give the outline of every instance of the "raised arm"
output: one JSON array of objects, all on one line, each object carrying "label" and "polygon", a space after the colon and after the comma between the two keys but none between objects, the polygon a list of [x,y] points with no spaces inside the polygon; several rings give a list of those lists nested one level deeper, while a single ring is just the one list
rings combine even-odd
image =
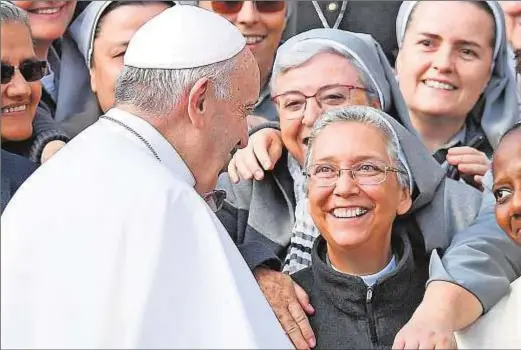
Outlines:
[{"label": "raised arm", "polygon": [[434,252],[431,260],[430,277],[424,299],[409,322],[398,334],[395,341],[395,348],[431,348],[435,345],[440,346],[446,344],[452,336],[452,332],[460,330],[471,324],[494,305],[508,292],[510,283],[521,275],[521,249],[512,243],[496,223],[494,212],[495,200],[491,191],[491,176],[488,172],[484,180],[485,190],[481,209],[476,219],[470,226],[456,234],[442,258]]}]

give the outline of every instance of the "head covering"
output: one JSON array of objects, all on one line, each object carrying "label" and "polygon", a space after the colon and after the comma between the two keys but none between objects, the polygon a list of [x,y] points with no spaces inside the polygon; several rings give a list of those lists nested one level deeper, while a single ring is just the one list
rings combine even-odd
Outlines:
[{"label": "head covering", "polygon": [[[485,1],[488,5],[493,13],[494,17],[496,38],[493,56],[494,60],[496,59],[501,48],[501,43],[505,36],[504,28],[505,24],[504,14],[501,7],[497,1]],[[398,14],[396,24],[396,34],[399,47],[402,45],[408,23],[415,6],[420,2],[418,1],[403,1]]]},{"label": "head covering", "polygon": [[281,57],[288,55],[292,55],[296,50],[296,44],[306,41],[322,43],[338,49],[346,51],[356,60],[359,66],[363,68],[366,74],[371,80],[377,91],[381,106],[383,110],[402,122],[409,120],[408,111],[398,86],[392,69],[380,45],[368,34],[355,33],[336,29],[330,29],[322,28],[320,29],[314,29],[297,35],[291,38],[279,47],[274,64],[274,71],[278,71],[276,67],[280,65]]},{"label": "head covering", "polygon": [[[72,23],[69,27],[69,32],[72,38],[76,43],[80,52],[84,58],[88,68],[90,69],[93,50],[93,46],[96,28],[98,27],[98,23],[108,6],[112,4],[115,1],[91,1],[82,11]],[[172,7],[177,3],[172,0]]]},{"label": "head covering", "polygon": [[[500,5],[497,1],[486,1],[494,15],[496,32],[495,44],[493,58],[492,75],[484,91],[481,99],[483,103],[477,103],[468,115],[476,115],[481,122],[481,126],[492,148],[496,149],[502,134],[512,125],[520,119],[520,114],[516,83],[514,75],[510,68],[511,61],[509,55],[509,50],[506,38],[504,15]],[[398,15],[396,25],[397,38],[399,47],[402,46],[407,26],[414,8],[418,1],[404,1],[401,6]]]},{"label": "head covering", "polygon": [[[124,57],[124,65],[132,67],[150,69],[182,69],[200,67],[224,61],[234,57],[246,47],[246,40],[240,31],[231,23],[221,16],[210,11],[194,6],[179,5],[166,10],[142,26],[131,39]],[[165,37],[166,32],[171,34]]]}]

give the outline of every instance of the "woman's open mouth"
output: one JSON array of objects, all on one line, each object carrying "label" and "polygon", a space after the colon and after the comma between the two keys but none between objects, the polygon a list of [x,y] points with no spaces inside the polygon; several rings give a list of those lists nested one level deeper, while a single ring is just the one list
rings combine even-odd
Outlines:
[{"label": "woman's open mouth", "polygon": [[23,112],[27,110],[27,105],[25,104],[16,106],[1,108],[1,112],[3,115],[21,112]]},{"label": "woman's open mouth", "polygon": [[49,7],[30,9],[27,10],[30,14],[42,16],[46,16],[46,18],[53,16],[57,17],[60,16],[63,11],[65,7],[70,5],[70,4],[66,2],[59,5]]}]

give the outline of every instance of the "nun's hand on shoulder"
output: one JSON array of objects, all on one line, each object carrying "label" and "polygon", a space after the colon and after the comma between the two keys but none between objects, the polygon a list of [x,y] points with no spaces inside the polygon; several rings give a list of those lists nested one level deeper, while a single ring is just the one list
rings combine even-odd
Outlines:
[{"label": "nun's hand on shoulder", "polygon": [[448,149],[447,159],[448,163],[458,168],[459,172],[473,177],[475,182],[482,185],[483,177],[488,170],[490,165],[490,162],[486,154],[474,148],[465,146],[466,147],[456,147]]},{"label": "nun's hand on shoulder", "polygon": [[248,144],[245,148],[237,150],[230,162],[228,166],[228,173],[230,178],[233,183],[238,183],[240,179],[247,180],[253,179],[261,181],[264,177],[264,171],[273,169],[276,163],[281,158],[283,144],[280,131],[272,128],[264,128],[251,135],[249,139]]}]

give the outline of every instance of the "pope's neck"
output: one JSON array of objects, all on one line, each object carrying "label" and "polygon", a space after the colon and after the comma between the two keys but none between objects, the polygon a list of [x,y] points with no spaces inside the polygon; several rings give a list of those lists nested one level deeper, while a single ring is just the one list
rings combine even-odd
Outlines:
[{"label": "pope's neck", "polygon": [[364,245],[351,249],[347,249],[331,244],[327,243],[327,252],[330,262],[335,268],[337,270],[343,273],[356,276],[364,276],[376,274],[387,266],[392,257],[390,237],[384,241],[381,241],[377,244],[369,242]]},{"label": "pope's neck", "polygon": [[419,113],[409,110],[410,119],[413,126],[420,136],[424,144],[431,153],[434,152],[441,147],[449,142],[464,127],[466,118],[454,117],[448,117],[432,116]]}]

